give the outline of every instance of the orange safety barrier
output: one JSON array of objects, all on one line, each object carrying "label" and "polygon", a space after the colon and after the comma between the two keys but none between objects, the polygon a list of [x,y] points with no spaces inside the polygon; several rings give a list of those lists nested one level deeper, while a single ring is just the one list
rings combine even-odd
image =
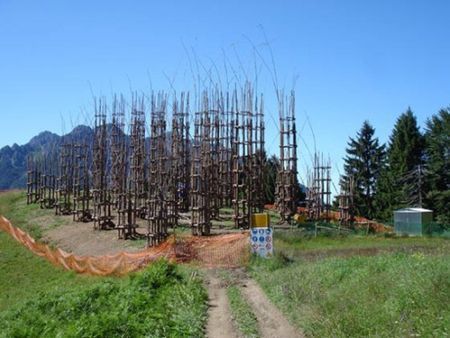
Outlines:
[{"label": "orange safety barrier", "polygon": [[182,237],[177,237],[175,241],[175,256],[177,262],[189,262],[196,263],[204,267],[217,267],[230,268],[242,266],[248,262],[250,257],[249,232],[240,232],[222,235],[217,235],[201,237],[196,236]]},{"label": "orange safety barrier", "polygon": [[14,226],[4,217],[0,215],[0,228],[37,255],[46,259],[53,264],[78,273],[103,276],[110,275],[123,275],[138,270],[159,259],[164,258],[174,262],[193,262],[208,267],[237,267],[249,260],[248,233],[236,233],[207,237],[186,237],[176,238],[172,235],[163,244],[134,253],[122,252],[113,255],[95,256],[80,256],[68,253],[58,248],[54,249],[45,244],[35,241],[28,233]]}]

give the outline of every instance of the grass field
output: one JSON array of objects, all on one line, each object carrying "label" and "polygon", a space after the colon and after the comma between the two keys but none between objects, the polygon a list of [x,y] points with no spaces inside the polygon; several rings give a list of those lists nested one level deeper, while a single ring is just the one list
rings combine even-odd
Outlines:
[{"label": "grass field", "polygon": [[[13,307],[17,306],[31,298],[42,291],[48,291],[62,288],[67,289],[76,288],[81,289],[89,286],[99,281],[99,278],[83,276],[57,268],[45,260],[36,256],[5,233],[0,230],[0,311],[4,311]],[[19,226],[33,235],[38,240],[41,236],[41,228],[31,220],[41,217],[49,211],[39,209],[39,205],[26,205],[26,196],[24,192],[17,191],[0,194],[0,214],[4,215],[10,219],[14,225]],[[59,222],[55,217],[54,223]]]},{"label": "grass field", "polygon": [[55,267],[45,260],[36,256],[5,233],[0,230],[0,311],[3,311],[28,300],[41,291],[52,290],[60,288],[70,289],[73,288],[82,288],[93,284],[100,280],[99,278],[78,275]]},{"label": "grass field", "polygon": [[0,193],[0,214],[6,217],[16,226],[28,232],[33,238],[38,239],[42,238],[42,227],[39,225],[40,221],[45,220],[46,227],[56,227],[62,224],[63,219],[58,217],[54,217],[54,210],[40,209],[39,204],[34,204],[26,205],[26,191],[13,191],[11,192]]},{"label": "grass field", "polygon": [[145,271],[122,278],[106,278],[82,276],[56,268],[46,261],[35,256],[4,233],[0,233],[0,321],[2,325],[0,337],[27,336],[103,337],[152,335],[159,336],[202,336],[204,323],[206,319],[206,292],[200,280],[188,270],[164,262],[160,262],[149,267]]},{"label": "grass field", "polygon": [[[201,280],[193,269],[173,265],[163,261],[154,264],[143,271],[120,278],[83,276],[54,267],[47,261],[34,255],[4,232],[0,232],[0,337],[33,337],[37,336],[92,337],[114,337],[155,336],[200,337],[204,335],[207,306],[207,296]],[[20,192],[0,194],[0,213],[6,215],[11,221],[39,238],[39,227],[32,220],[48,213],[34,205],[28,206],[23,201],[24,195]]]},{"label": "grass field", "polygon": [[[394,238],[349,236],[344,238],[332,238],[328,237],[306,238],[298,234],[277,233],[275,237],[275,248],[279,254],[272,259],[266,260],[254,259],[250,268],[252,276],[259,282],[269,297],[286,315],[289,319],[309,336],[322,337],[364,337],[368,336],[389,337],[419,336],[442,337],[449,335],[450,321],[450,240],[435,238]],[[364,255],[367,248],[375,250],[376,254]],[[344,257],[335,257],[344,251]]]},{"label": "grass field", "polygon": [[383,234],[377,235],[352,235],[330,236],[320,236],[316,237],[306,234],[299,230],[288,230],[284,231],[276,231],[274,242],[277,251],[291,258],[300,258],[317,253],[327,254],[344,253],[346,249],[351,253],[359,250],[370,252],[372,248],[375,251],[407,251],[407,252],[419,250],[426,251],[435,251],[439,249],[450,249],[450,242],[447,238],[435,237],[387,237]]},{"label": "grass field", "polygon": [[[383,235],[361,236],[356,235],[340,236],[321,235],[317,237],[310,236],[300,228],[275,232],[274,244],[276,256],[269,260],[253,259],[249,267],[250,273],[259,283],[268,296],[294,324],[309,336],[320,337],[398,337],[411,336],[444,337],[450,335],[450,239],[423,237],[387,237]],[[4,233],[0,231],[0,337],[21,336],[75,336],[79,337],[142,336],[203,336],[207,309],[206,292],[195,270],[160,262],[139,273],[121,278],[106,278],[82,276],[56,268],[46,261],[34,255]],[[0,213],[38,239],[42,237],[42,219],[48,228],[62,226],[58,217],[52,217],[52,210],[42,210],[36,205],[26,205],[24,192],[0,193]],[[230,281],[227,292],[233,317],[242,336],[251,337],[259,336],[254,313],[229,275],[225,274],[223,278]]]},{"label": "grass field", "polygon": [[92,337],[136,337],[140,336],[169,337],[202,337],[206,315],[206,293],[200,280],[188,271],[163,261],[159,261],[143,271],[121,279],[104,279],[88,286],[79,287],[75,285],[41,290],[27,301],[0,313],[0,321],[2,325],[1,337],[33,337],[37,336]]}]

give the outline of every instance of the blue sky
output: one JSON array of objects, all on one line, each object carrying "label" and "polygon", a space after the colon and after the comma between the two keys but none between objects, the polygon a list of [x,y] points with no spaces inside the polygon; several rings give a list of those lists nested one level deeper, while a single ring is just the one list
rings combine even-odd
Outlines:
[{"label": "blue sky", "polygon": [[[314,131],[317,149],[330,156],[333,164],[340,166],[349,136],[354,136],[366,118],[374,125],[381,142],[386,141],[398,115],[411,106],[421,125],[432,114],[450,104],[450,1],[331,1],[115,1],[14,1],[0,0],[0,111],[1,121],[0,146],[16,143],[23,144],[40,131],[67,132],[77,123],[87,123],[92,109],[92,94],[109,96],[113,92],[129,93],[130,89],[149,92],[150,88],[170,90],[172,84],[178,91],[193,88],[193,78],[189,61],[198,60],[201,75],[206,77],[204,69],[212,69],[214,78],[226,83],[223,63],[235,68],[242,78],[254,78],[255,66],[258,71],[258,90],[264,93],[266,100],[266,114],[276,116],[276,104],[271,73],[273,69],[268,43],[272,51],[280,88],[290,90],[295,82],[298,124],[301,131],[300,150],[300,174],[303,178],[306,166],[310,164],[307,148],[314,149],[313,134],[306,122],[308,117]],[[276,152],[277,128],[272,119],[267,117],[269,151]],[[228,81],[233,82],[233,76],[229,74]]]}]

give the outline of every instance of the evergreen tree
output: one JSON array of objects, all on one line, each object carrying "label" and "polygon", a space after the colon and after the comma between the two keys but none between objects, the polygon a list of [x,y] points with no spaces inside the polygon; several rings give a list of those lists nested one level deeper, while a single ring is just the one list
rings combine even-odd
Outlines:
[{"label": "evergreen tree", "polygon": [[344,159],[344,167],[345,173],[343,177],[344,181],[348,180],[351,175],[354,179],[354,184],[355,188],[354,195],[355,208],[358,215],[370,218],[374,217],[375,213],[374,206],[374,197],[376,185],[385,157],[385,146],[379,144],[378,138],[374,138],[375,130],[368,121],[365,121],[357,135],[356,139],[350,138],[346,151],[347,155]]},{"label": "evergreen tree", "polygon": [[278,169],[280,165],[280,161],[276,155],[273,155],[265,161],[264,172],[265,203],[269,204],[273,204],[275,202],[275,198],[276,180]]},{"label": "evergreen tree", "polygon": [[391,171],[399,178],[414,169],[418,165],[422,163],[423,152],[424,148],[424,141],[419,129],[416,118],[409,107],[408,110],[399,117],[395,125],[390,139],[388,151],[388,161]]},{"label": "evergreen tree", "polygon": [[387,152],[387,165],[383,170],[377,186],[377,193],[376,204],[378,212],[377,217],[387,220],[392,218],[392,211],[402,207],[411,206],[417,199],[418,194],[417,189],[422,189],[422,187],[418,187],[416,182],[409,178],[415,177],[418,169],[423,164],[424,144],[424,139],[418,127],[416,118],[409,107],[397,120],[389,140],[389,144]]},{"label": "evergreen tree", "polygon": [[[280,165],[280,159],[275,155],[273,155],[265,161],[264,168],[264,184],[265,204],[275,204],[275,195],[277,175]],[[306,196],[304,189],[300,184],[296,176],[294,191],[295,195],[294,197],[298,203],[303,202]]]},{"label": "evergreen tree", "polygon": [[433,116],[426,121],[425,142],[425,156],[427,168],[427,176],[426,178],[429,190],[426,197],[427,207],[435,211],[436,218],[440,222],[450,224],[450,108],[439,110],[439,113]]},{"label": "evergreen tree", "polygon": [[389,166],[385,163],[384,163],[377,181],[376,189],[375,204],[376,211],[375,216],[376,218],[384,221],[391,220],[392,216],[392,211],[394,208],[394,202],[393,197],[395,190],[394,184],[395,180],[393,174],[390,170]]}]

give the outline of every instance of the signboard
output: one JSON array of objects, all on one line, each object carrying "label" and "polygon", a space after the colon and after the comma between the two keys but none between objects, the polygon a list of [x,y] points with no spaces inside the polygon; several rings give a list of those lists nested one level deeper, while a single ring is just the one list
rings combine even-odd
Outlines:
[{"label": "signboard", "polygon": [[250,228],[250,235],[251,249],[252,253],[255,253],[262,257],[271,257],[273,254],[273,229],[269,228]]}]

